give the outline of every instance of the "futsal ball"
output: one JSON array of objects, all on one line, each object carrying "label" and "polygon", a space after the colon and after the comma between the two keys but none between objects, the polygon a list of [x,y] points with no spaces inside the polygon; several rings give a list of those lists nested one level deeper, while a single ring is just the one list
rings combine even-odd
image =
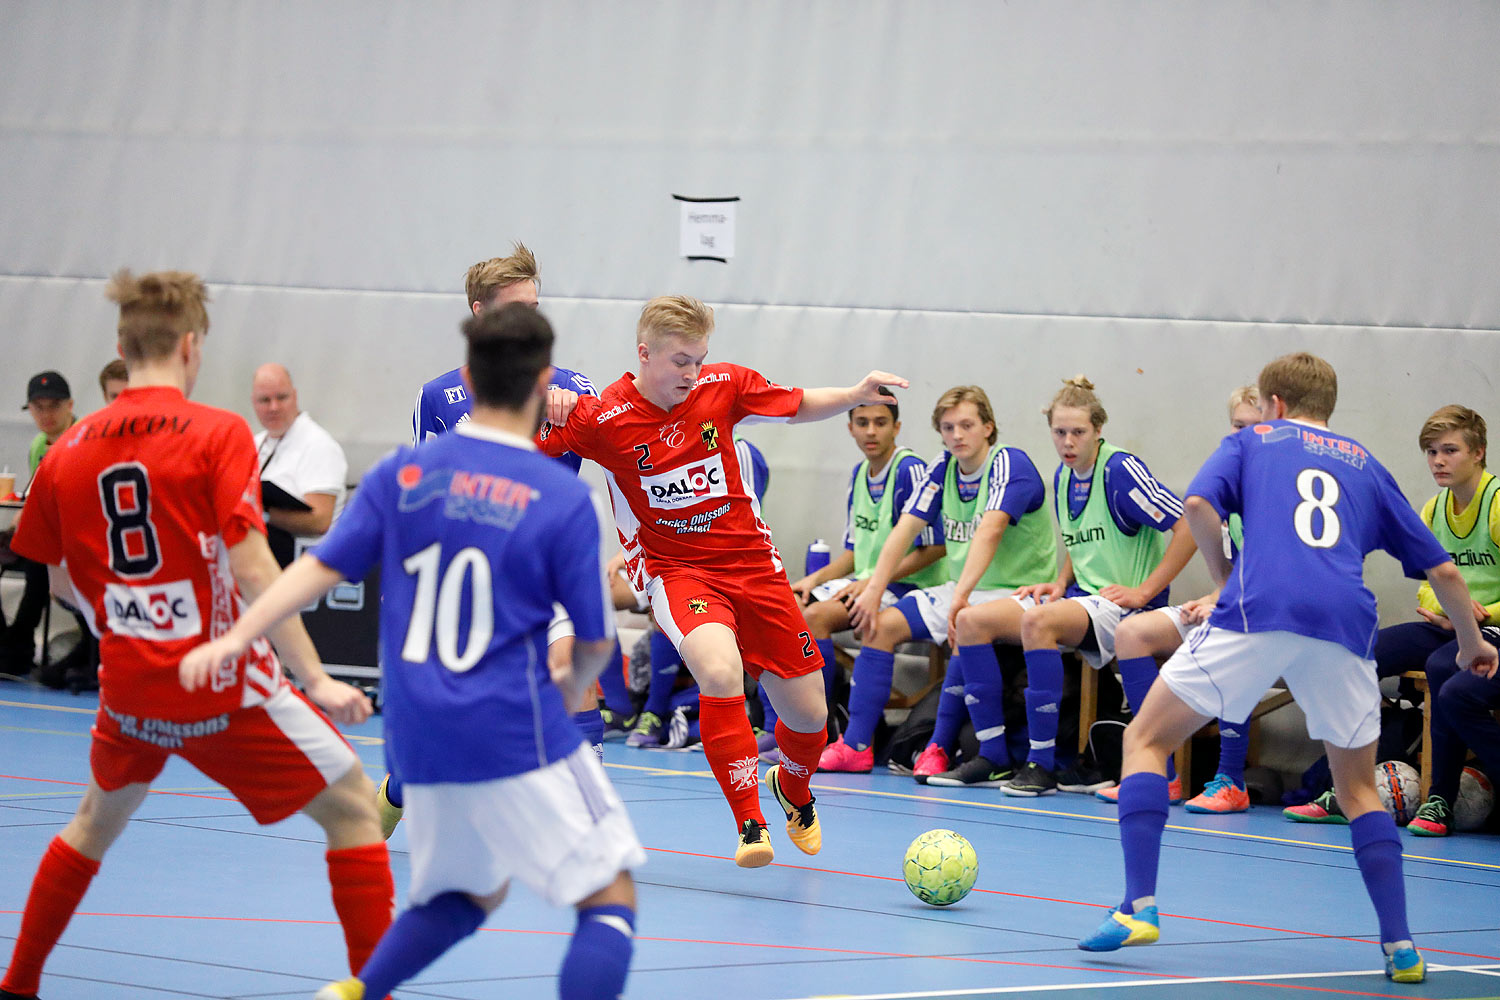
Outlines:
[{"label": "futsal ball", "polygon": [[974,885],[977,875],[977,854],[968,840],[951,830],[935,829],[922,834],[911,843],[905,854],[903,872],[908,888],[920,900],[933,906],[946,906],[957,902],[966,896]]},{"label": "futsal ball", "polygon": [[1455,831],[1470,832],[1480,829],[1487,820],[1494,805],[1494,792],[1493,785],[1485,774],[1473,767],[1466,767],[1461,775],[1459,793],[1453,808]]},{"label": "futsal ball", "polygon": [[1420,776],[1414,768],[1402,761],[1386,761],[1376,765],[1375,780],[1377,792],[1387,812],[1391,814],[1397,825],[1404,826],[1413,818],[1420,803]]}]

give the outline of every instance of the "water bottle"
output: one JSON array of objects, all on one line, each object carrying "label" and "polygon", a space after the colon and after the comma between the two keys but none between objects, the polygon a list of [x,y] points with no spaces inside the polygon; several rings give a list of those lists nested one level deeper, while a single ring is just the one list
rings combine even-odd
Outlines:
[{"label": "water bottle", "polygon": [[817,538],[810,543],[807,549],[805,560],[805,575],[809,575],[818,571],[827,566],[831,559],[829,546],[823,539]]}]

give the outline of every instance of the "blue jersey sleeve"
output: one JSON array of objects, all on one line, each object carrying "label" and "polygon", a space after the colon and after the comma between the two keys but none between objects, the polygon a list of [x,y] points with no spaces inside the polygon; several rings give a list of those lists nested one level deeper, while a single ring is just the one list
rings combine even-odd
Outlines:
[{"label": "blue jersey sleeve", "polygon": [[1187,496],[1198,496],[1212,504],[1222,521],[1227,520],[1231,514],[1243,514],[1241,483],[1241,473],[1246,429],[1225,437],[1192,480],[1187,491]]},{"label": "blue jersey sleeve", "polygon": [[1130,533],[1145,527],[1162,532],[1170,530],[1183,514],[1182,502],[1177,496],[1156,480],[1144,462],[1136,456],[1127,452],[1118,452],[1110,457],[1105,469],[1105,481],[1110,510],[1117,524]]},{"label": "blue jersey sleeve", "polygon": [[736,455],[740,465],[743,485],[753,494],[758,502],[763,502],[769,483],[769,467],[764,457],[758,448],[746,439],[735,438]]},{"label": "blue jersey sleeve", "polygon": [[559,517],[548,544],[541,548],[548,560],[555,587],[554,594],[573,622],[575,636],[582,641],[596,641],[613,637],[615,633],[612,601],[599,556],[601,540],[601,511],[590,493]]},{"label": "blue jersey sleeve", "polygon": [[413,414],[413,445],[419,444],[427,438],[442,433],[443,429],[439,427],[429,396],[430,384],[424,384],[419,391]]},{"label": "blue jersey sleeve", "polygon": [[571,390],[581,395],[599,396],[595,386],[589,379],[579,372],[560,367],[555,367],[548,388],[559,388]]},{"label": "blue jersey sleeve", "polygon": [[347,503],[343,512],[320,543],[311,550],[313,555],[325,565],[341,573],[344,579],[353,582],[361,582],[380,559],[383,547],[386,511],[393,509],[389,497],[396,470],[402,462],[402,451],[386,457],[368,471]]},{"label": "blue jersey sleeve", "polygon": [[1045,487],[1039,472],[1023,450],[1007,447],[997,451],[989,469],[989,491],[986,510],[1000,510],[1009,515],[1011,523],[1018,522],[1023,515],[1042,509],[1045,502]]},{"label": "blue jersey sleeve", "polygon": [[905,507],[901,508],[902,514],[909,514],[919,517],[929,525],[940,524],[944,484],[948,463],[951,459],[951,454],[945,450],[928,465],[923,482],[909,497]]},{"label": "blue jersey sleeve", "polygon": [[1379,545],[1401,563],[1405,575],[1414,579],[1425,579],[1426,571],[1450,560],[1450,556],[1437,541],[1431,530],[1409,504],[1390,473],[1371,457],[1370,461],[1376,465],[1375,482],[1381,508]]},{"label": "blue jersey sleeve", "polygon": [[[895,492],[892,505],[892,524],[898,521],[915,495],[920,492],[927,478],[927,465],[915,455],[906,455],[892,473]],[[930,521],[928,526],[921,531],[914,542],[914,547],[919,548],[943,544],[941,528]]]}]

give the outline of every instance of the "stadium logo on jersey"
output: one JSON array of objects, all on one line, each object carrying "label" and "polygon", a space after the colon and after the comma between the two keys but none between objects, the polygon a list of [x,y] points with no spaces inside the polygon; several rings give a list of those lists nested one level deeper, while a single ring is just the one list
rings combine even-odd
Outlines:
[{"label": "stadium logo on jersey", "polygon": [[1486,566],[1492,566],[1496,564],[1495,556],[1487,552],[1474,552],[1464,551],[1450,554],[1456,566],[1463,567]]},{"label": "stadium logo on jersey", "polygon": [[718,429],[712,421],[704,421],[700,426],[700,432],[703,443],[710,450],[715,450],[718,446]]},{"label": "stadium logo on jersey", "polygon": [[753,756],[730,762],[729,767],[729,777],[733,790],[742,790],[756,787],[758,783],[758,757]]},{"label": "stadium logo on jersey", "polygon": [[659,439],[669,447],[674,448],[680,447],[684,443],[686,435],[682,422],[678,421],[670,424],[664,425],[659,429]]},{"label": "stadium logo on jersey", "polygon": [[192,581],[183,580],[168,583],[140,587],[108,582],[105,588],[105,604],[108,628],[118,635],[152,641],[171,641],[199,636],[202,632],[202,620]]},{"label": "stadium logo on jersey", "polygon": [[730,380],[732,376],[727,372],[717,372],[703,375],[694,383],[695,387]]},{"label": "stadium logo on jersey", "polygon": [[943,518],[944,528],[944,539],[960,544],[971,542],[978,523],[978,518],[960,521],[945,517]]},{"label": "stadium logo on jersey", "polygon": [[720,456],[715,456],[654,476],[642,477],[640,481],[651,507],[670,510],[692,505],[710,497],[727,496],[728,490],[726,478]]},{"label": "stadium logo on jersey", "polygon": [[705,598],[690,598],[687,602],[687,607],[690,612],[694,614],[708,614],[709,601]]},{"label": "stadium logo on jersey", "polygon": [[625,402],[602,412],[596,418],[596,424],[602,424],[624,413],[633,409],[633,404],[629,402]]},{"label": "stadium logo on jersey", "polygon": [[1065,547],[1069,548],[1088,543],[1105,541],[1105,532],[1102,526],[1096,526],[1084,531],[1078,532],[1071,532],[1063,531],[1062,536]]},{"label": "stadium logo on jersey", "polygon": [[466,393],[463,385],[447,387],[443,390],[447,403],[454,404],[461,402],[467,399]]}]

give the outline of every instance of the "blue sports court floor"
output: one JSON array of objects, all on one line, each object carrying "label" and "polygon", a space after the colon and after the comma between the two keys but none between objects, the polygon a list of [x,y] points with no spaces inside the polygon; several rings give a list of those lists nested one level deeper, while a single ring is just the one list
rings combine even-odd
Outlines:
[{"label": "blue sports court floor", "polygon": [[[1422,987],[1392,986],[1380,974],[1375,918],[1361,887],[1344,828],[1288,824],[1269,807],[1230,817],[1195,817],[1175,809],[1165,838],[1162,876],[1163,942],[1096,958],[1075,950],[1074,940],[1095,926],[1122,886],[1112,806],[1068,794],[1026,803],[991,790],[928,789],[895,775],[819,775],[814,783],[825,833],[824,852],[811,859],[792,849],[766,797],[779,860],[767,870],[743,871],[732,865],[732,824],[701,754],[632,750],[610,743],[607,769],[631,811],[651,860],[639,873],[641,910],[629,998],[988,997],[1002,995],[1104,998],[1500,997],[1500,839],[1478,836],[1406,841],[1411,920],[1432,972]],[[319,830],[302,817],[262,829],[226,794],[188,766],[174,761],[109,857],[49,964],[41,994],[46,1000],[228,997],[264,1000],[310,997],[321,983],[344,975],[342,943],[328,894]],[[0,686],[0,946],[7,959],[31,876],[45,845],[73,811],[87,775],[86,749],[94,701],[9,682]],[[397,996],[456,999],[555,996],[555,974],[573,918],[518,890],[482,929]],[[899,875],[904,848],[915,835],[934,827],[954,828],[973,841],[980,859],[979,885],[967,899],[948,909],[929,908],[910,895]],[[382,769],[379,719],[350,732],[372,776]],[[398,830],[391,843],[398,893],[408,873],[404,834]]]}]

